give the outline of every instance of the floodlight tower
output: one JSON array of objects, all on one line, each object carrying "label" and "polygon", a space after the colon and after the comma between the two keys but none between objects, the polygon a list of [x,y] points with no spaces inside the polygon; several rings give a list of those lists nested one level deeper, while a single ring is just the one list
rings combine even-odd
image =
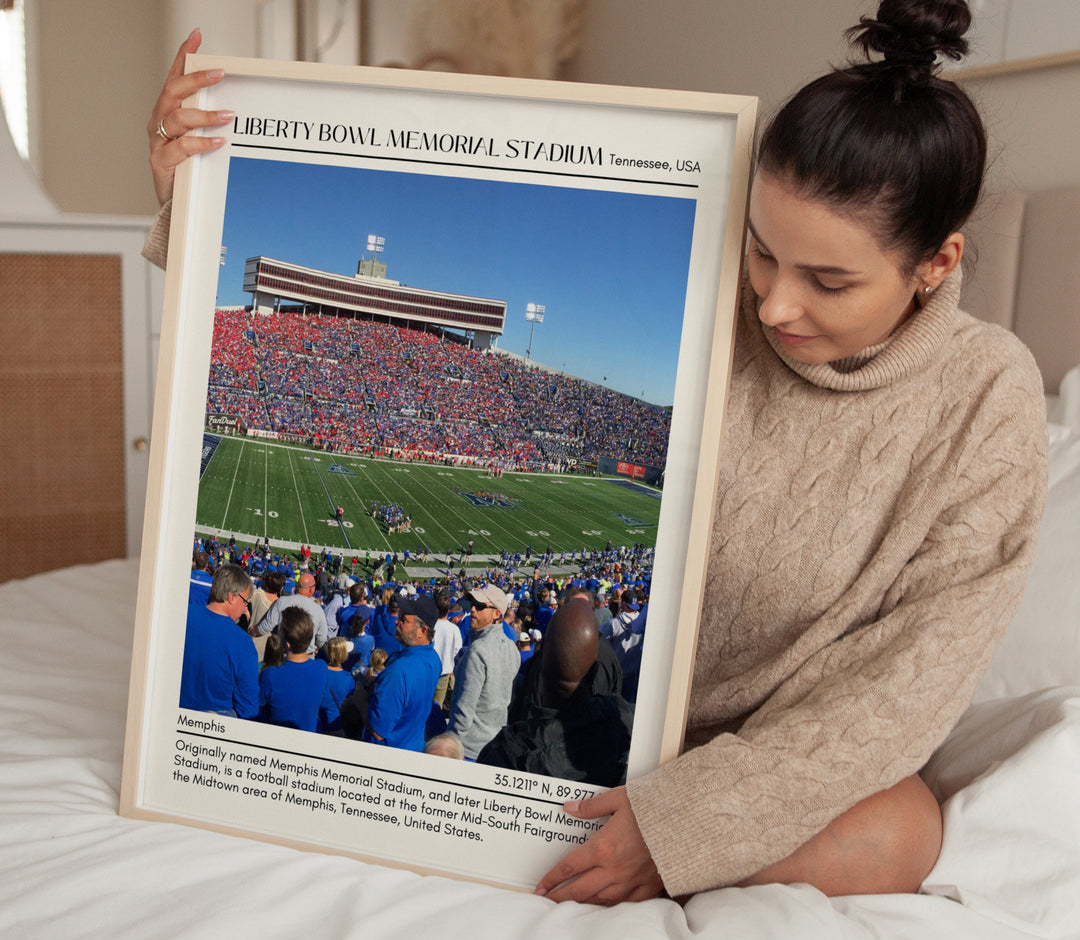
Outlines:
[{"label": "floodlight tower", "polygon": [[381,262],[377,261],[378,255],[385,250],[385,238],[374,234],[368,234],[366,248],[369,255],[361,257],[357,267],[357,275],[380,278],[385,276],[386,265]]},{"label": "floodlight tower", "polygon": [[[221,245],[219,251],[219,267],[224,267],[227,262],[227,257],[228,249],[226,245]],[[220,283],[219,288],[216,298],[216,302],[220,303]]]},{"label": "floodlight tower", "polygon": [[526,309],[526,320],[531,323],[529,345],[526,351],[525,358],[527,361],[530,357],[534,331],[536,323],[542,323],[544,319],[544,314],[546,309],[544,305],[529,303]]}]

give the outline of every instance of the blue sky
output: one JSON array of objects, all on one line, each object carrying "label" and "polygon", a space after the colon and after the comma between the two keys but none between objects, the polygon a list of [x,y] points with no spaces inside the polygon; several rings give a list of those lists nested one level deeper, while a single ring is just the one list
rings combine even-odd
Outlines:
[{"label": "blue sky", "polygon": [[524,319],[528,302],[546,305],[545,321],[534,330],[531,359],[665,406],[671,404],[695,209],[693,199],[593,191],[542,185],[251,159],[233,155],[230,164],[223,242],[229,252],[219,280],[219,305],[251,303],[242,289],[244,261],[259,254],[341,274],[354,275],[370,232],[386,238],[387,277],[415,287],[495,298],[507,301],[507,328],[497,345],[523,356],[529,344],[530,324]]}]

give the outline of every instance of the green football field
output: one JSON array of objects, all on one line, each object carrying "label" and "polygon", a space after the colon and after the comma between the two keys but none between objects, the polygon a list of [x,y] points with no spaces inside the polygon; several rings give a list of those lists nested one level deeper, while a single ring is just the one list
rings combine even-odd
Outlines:
[{"label": "green football field", "polygon": [[[659,492],[622,479],[509,473],[493,479],[483,470],[395,462],[329,454],[257,439],[222,437],[201,476],[196,526],[246,538],[359,551],[415,551],[425,544],[432,554],[457,553],[471,538],[474,554],[524,551],[530,544],[535,555],[550,546],[555,553],[623,544],[654,544],[660,505]],[[412,533],[391,533],[371,516],[372,502],[396,504],[412,517]],[[341,526],[333,517],[337,504],[345,510]]]}]

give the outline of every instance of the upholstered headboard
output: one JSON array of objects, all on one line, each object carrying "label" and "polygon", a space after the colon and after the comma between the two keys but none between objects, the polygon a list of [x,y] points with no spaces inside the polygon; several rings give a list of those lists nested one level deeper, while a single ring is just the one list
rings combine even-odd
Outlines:
[{"label": "upholstered headboard", "polygon": [[1080,362],[1080,187],[1059,187],[1028,194],[1009,192],[987,197],[969,226],[969,257],[974,256],[974,273],[966,270],[962,304],[970,313],[1013,330],[1031,349],[1041,369],[1047,393],[1056,393],[1065,373]]}]

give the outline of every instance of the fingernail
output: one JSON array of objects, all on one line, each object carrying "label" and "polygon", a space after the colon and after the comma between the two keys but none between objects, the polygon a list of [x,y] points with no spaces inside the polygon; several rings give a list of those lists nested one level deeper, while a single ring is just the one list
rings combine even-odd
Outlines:
[{"label": "fingernail", "polygon": [[236,112],[232,110],[218,110],[217,115],[220,122],[230,121],[236,116]]},{"label": "fingernail", "polygon": [[580,801],[569,801],[563,804],[564,811],[571,814],[577,813],[580,809]]},{"label": "fingernail", "polygon": [[546,896],[548,892],[545,888],[541,887],[537,887],[533,893],[537,896],[542,896],[540,897]]},{"label": "fingernail", "polygon": [[219,79],[224,77],[225,73],[224,69],[217,68],[219,69],[212,69],[207,71],[207,76],[212,79]]}]

